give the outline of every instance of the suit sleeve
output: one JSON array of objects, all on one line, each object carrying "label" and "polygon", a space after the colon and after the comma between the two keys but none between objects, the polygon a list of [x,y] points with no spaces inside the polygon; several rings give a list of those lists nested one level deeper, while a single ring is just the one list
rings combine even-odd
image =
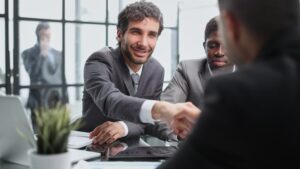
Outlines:
[{"label": "suit sleeve", "polygon": [[158,138],[165,141],[178,141],[177,138],[177,137],[168,126],[166,123],[162,122],[155,122],[154,124],[150,124],[146,126],[145,130],[145,134],[147,134]]},{"label": "suit sleeve", "polygon": [[31,81],[35,83],[39,81],[40,79],[39,80],[41,73],[42,65],[44,58],[44,57],[39,56],[39,55],[37,52],[39,51],[34,48],[28,50],[23,52],[22,55],[23,60],[25,69],[28,73],[29,77],[30,77]]},{"label": "suit sleeve", "polygon": [[124,121],[125,125],[126,124],[128,128],[128,133],[126,137],[125,138],[139,137],[144,134],[145,126],[145,125],[134,123],[128,121]]},{"label": "suit sleeve", "polygon": [[240,154],[243,146],[241,145],[243,136],[241,111],[238,105],[230,106],[235,100],[234,94],[230,94],[230,92],[223,92],[225,87],[234,89],[231,83],[219,85],[215,80],[216,83],[211,82],[207,87],[205,101],[206,103],[203,111],[192,132],[172,158],[165,163],[158,167],[158,169],[179,169],[183,168],[187,169],[198,168],[244,168],[240,166],[242,160]]},{"label": "suit sleeve", "polygon": [[[85,66],[84,73],[84,77],[85,89],[92,98],[97,107],[105,113],[108,117],[134,122],[141,122],[139,118],[139,114],[141,106],[145,99],[128,96],[119,91],[111,80],[111,73],[112,67],[110,62],[102,58],[95,56],[96,59],[92,59],[87,61]],[[99,55],[98,53],[93,55]]]},{"label": "suit sleeve", "polygon": [[176,71],[174,75],[169,84],[163,92],[161,96],[161,100],[162,100],[174,103],[184,102],[187,100],[188,92],[188,86],[184,73],[184,64],[181,62],[178,66]]}]

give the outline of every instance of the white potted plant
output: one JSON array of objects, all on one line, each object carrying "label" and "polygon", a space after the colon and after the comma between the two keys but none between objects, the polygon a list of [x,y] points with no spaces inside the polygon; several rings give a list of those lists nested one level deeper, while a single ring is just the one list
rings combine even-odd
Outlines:
[{"label": "white potted plant", "polygon": [[69,155],[67,147],[68,142],[68,138],[71,131],[78,128],[80,122],[70,124],[70,117],[68,109],[64,106],[58,106],[51,109],[43,109],[36,114],[37,139],[36,145],[36,149],[30,150],[29,151],[30,165],[32,169],[70,169],[71,167],[70,155]]}]

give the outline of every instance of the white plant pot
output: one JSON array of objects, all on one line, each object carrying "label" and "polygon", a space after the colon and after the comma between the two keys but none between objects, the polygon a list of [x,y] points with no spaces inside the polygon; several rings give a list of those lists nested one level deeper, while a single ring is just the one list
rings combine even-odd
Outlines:
[{"label": "white plant pot", "polygon": [[58,154],[45,155],[37,154],[35,149],[32,149],[28,151],[30,161],[30,165],[31,169],[71,169],[71,165],[70,156],[69,152]]}]

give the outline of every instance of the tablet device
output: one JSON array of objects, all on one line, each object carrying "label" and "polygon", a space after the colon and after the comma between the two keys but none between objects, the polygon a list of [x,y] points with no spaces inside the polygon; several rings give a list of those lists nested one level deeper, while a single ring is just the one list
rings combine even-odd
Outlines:
[{"label": "tablet device", "polygon": [[125,150],[120,152],[113,156],[109,156],[108,159],[108,160],[112,161],[119,160],[140,161],[150,161],[163,160],[169,158],[176,152],[177,148],[178,147],[172,146],[147,146],[144,147],[137,147],[129,148]]},{"label": "tablet device", "polygon": [[125,145],[120,142],[110,145],[91,145],[86,148],[90,151],[95,151],[101,153],[102,160],[117,161],[152,161],[163,160],[169,158],[177,151],[177,147],[173,146],[135,146],[131,147],[123,146]]}]

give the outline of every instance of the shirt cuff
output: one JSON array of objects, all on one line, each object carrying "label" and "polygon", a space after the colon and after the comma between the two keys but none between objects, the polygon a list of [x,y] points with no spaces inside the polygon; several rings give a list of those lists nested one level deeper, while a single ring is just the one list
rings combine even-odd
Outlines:
[{"label": "shirt cuff", "polygon": [[151,100],[146,100],[142,105],[139,115],[140,116],[140,120],[144,123],[149,123],[154,124],[154,121],[152,117],[152,113],[151,112],[153,107],[156,102],[157,101]]},{"label": "shirt cuff", "polygon": [[123,126],[124,130],[124,135],[121,137],[126,137],[128,134],[128,126],[122,121],[116,121]]}]

